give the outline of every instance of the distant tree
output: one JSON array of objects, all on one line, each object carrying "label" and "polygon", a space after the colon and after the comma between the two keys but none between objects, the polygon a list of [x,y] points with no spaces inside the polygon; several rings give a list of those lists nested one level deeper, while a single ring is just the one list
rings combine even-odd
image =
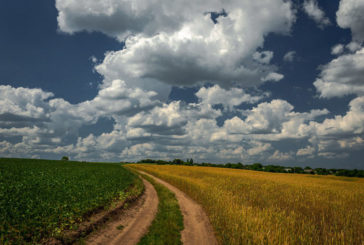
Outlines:
[{"label": "distant tree", "polygon": [[350,176],[350,170],[344,169],[340,169],[338,170],[337,170],[335,175],[338,176]]},{"label": "distant tree", "polygon": [[338,169],[337,171],[336,169],[335,175],[338,176],[357,177],[364,177],[364,170],[352,169],[354,170],[342,169]]},{"label": "distant tree", "polygon": [[192,159],[187,159],[185,163],[183,164],[188,165],[193,165],[193,159],[191,158]]},{"label": "distant tree", "polygon": [[181,165],[184,164],[184,161],[180,159],[174,159],[172,163],[177,165]]},{"label": "distant tree", "polygon": [[248,167],[248,168],[252,170],[259,170],[259,171],[263,170],[263,165],[260,163],[255,163],[253,164]]},{"label": "distant tree", "polygon": [[143,159],[139,161],[137,162],[139,163],[156,163],[156,161],[152,159]]},{"label": "distant tree", "polygon": [[321,175],[328,175],[330,173],[329,170],[328,170],[324,168],[317,168],[314,170],[316,174]]},{"label": "distant tree", "polygon": [[60,159],[64,161],[69,161],[69,157],[68,156],[64,156]]},{"label": "distant tree", "polygon": [[304,169],[300,167],[293,167],[293,172],[296,173],[303,173],[304,171]]},{"label": "distant tree", "polygon": [[156,163],[160,165],[164,165],[169,163],[168,162],[164,160],[157,160]]},{"label": "distant tree", "polygon": [[267,165],[266,167],[265,165],[264,171],[271,172],[286,172],[285,169],[285,167],[276,165]]}]

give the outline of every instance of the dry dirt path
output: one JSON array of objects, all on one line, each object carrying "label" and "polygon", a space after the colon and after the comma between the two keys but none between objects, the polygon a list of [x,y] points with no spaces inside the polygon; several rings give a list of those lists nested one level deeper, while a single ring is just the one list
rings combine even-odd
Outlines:
[{"label": "dry dirt path", "polygon": [[119,244],[126,245],[133,245],[137,244],[144,234],[148,233],[148,229],[154,219],[157,212],[159,202],[157,193],[151,183],[143,179],[143,182],[145,186],[145,191],[141,198],[140,198],[121,214],[122,215],[115,220],[106,223],[104,227],[92,234],[85,240],[86,244],[95,245],[97,244],[104,245],[108,244],[113,245]]},{"label": "dry dirt path", "polygon": [[172,185],[166,182],[143,171],[139,171],[140,173],[151,177],[157,182],[162,184],[165,186],[175,194],[182,212],[184,219],[184,229],[181,233],[182,241],[184,245],[218,245],[217,241],[214,235],[214,232],[212,227],[207,216],[201,206],[189,197],[183,192],[178,189]]}]

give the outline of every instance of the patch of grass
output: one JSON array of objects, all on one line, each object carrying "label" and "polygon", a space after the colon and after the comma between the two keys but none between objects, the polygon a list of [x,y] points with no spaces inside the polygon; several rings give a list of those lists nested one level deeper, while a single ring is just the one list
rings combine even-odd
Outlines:
[{"label": "patch of grass", "polygon": [[120,225],[116,227],[116,229],[121,230],[125,229],[124,228],[124,226],[122,225]]},{"label": "patch of grass", "polygon": [[182,244],[181,240],[181,236],[180,232],[184,229],[183,222],[183,217],[181,212],[179,206],[178,202],[174,194],[164,186],[156,182],[151,178],[147,176],[143,175],[143,178],[147,179],[155,188],[157,192],[159,200],[158,209],[156,216],[149,229],[149,231],[141,240],[138,244],[141,245],[163,245],[167,244],[172,245],[177,245]]},{"label": "patch of grass", "polygon": [[64,230],[73,230],[78,228],[78,224],[83,221],[96,210],[103,208],[109,208],[113,202],[123,200],[130,194],[128,188],[132,185],[141,182],[139,178],[119,164],[99,163],[91,163],[67,161],[37,160],[31,159],[0,159],[0,244],[37,244],[44,238],[61,237]]}]

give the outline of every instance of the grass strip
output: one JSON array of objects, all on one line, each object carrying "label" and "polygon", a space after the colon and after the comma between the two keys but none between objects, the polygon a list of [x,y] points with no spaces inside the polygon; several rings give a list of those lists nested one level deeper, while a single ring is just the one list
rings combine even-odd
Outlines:
[{"label": "grass strip", "polygon": [[183,223],[183,217],[177,200],[174,194],[167,188],[161,184],[158,183],[148,176],[141,175],[152,184],[156,190],[159,198],[158,211],[154,220],[151,225],[147,234],[140,240],[139,245],[166,245],[164,244],[173,245],[182,244],[181,239],[181,232],[184,228]]}]

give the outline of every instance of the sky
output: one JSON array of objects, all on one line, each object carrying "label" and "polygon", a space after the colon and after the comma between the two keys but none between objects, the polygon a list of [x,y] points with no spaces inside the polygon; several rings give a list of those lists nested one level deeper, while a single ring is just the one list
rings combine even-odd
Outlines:
[{"label": "sky", "polygon": [[59,159],[65,155],[75,160],[98,161],[135,161],[147,158],[168,160],[193,158],[195,162],[225,163],[230,162],[255,163],[334,168],[364,168],[364,14],[364,0],[212,0],[208,1],[122,0],[71,0],[37,1],[18,0],[0,2],[0,157],[14,157]]}]

